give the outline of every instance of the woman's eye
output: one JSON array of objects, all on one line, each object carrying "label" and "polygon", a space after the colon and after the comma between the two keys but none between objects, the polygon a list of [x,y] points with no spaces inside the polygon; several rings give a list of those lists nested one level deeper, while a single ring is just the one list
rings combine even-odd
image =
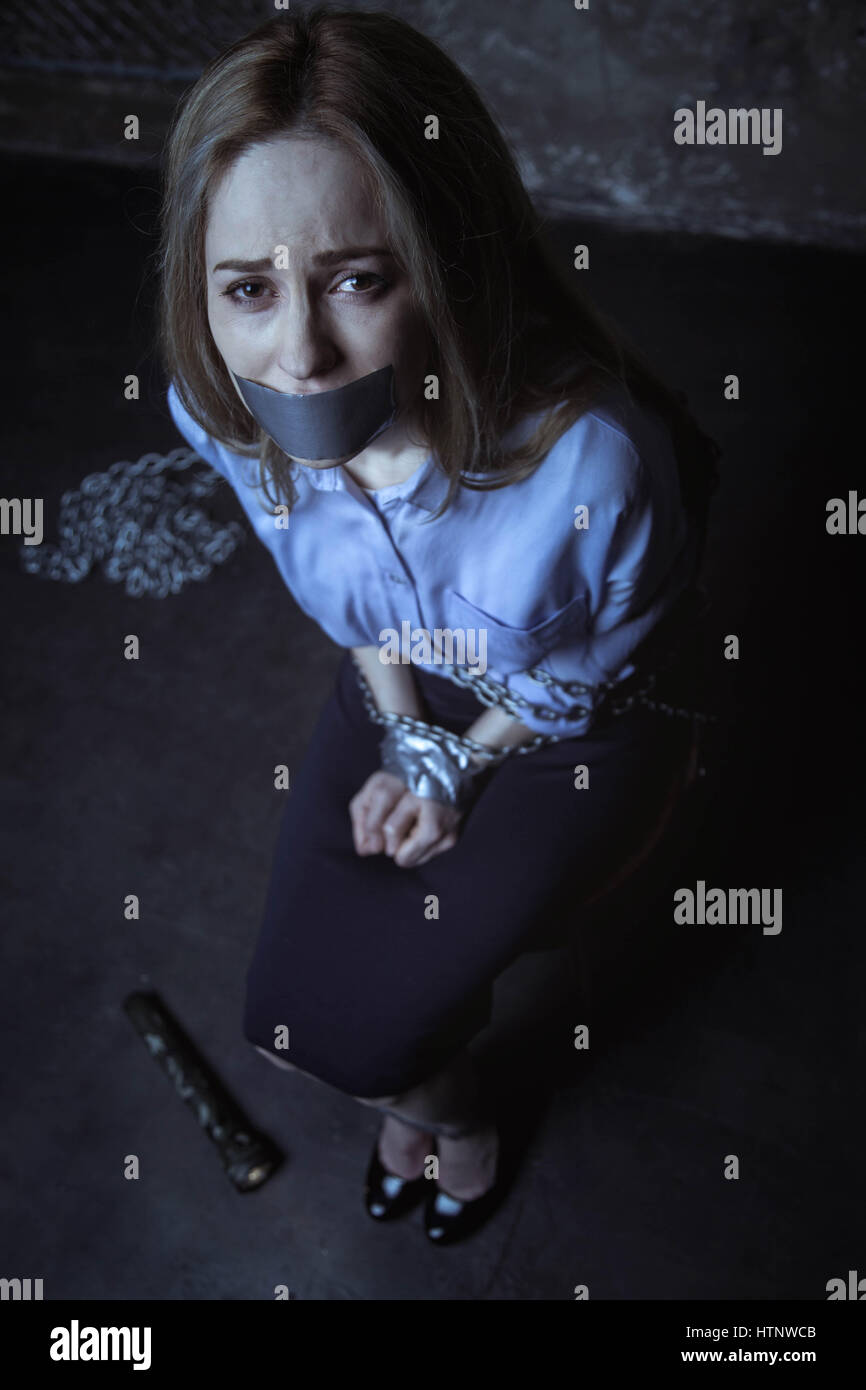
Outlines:
[{"label": "woman's eye", "polygon": [[[341,280],[340,285],[344,285],[350,281],[363,281],[374,282],[372,288],[374,289],[387,286],[387,282],[381,277],[369,272],[355,272]],[[368,293],[370,290],[351,290],[352,294]]]},{"label": "woman's eye", "polygon": [[265,289],[263,282],[255,281],[245,281],[243,282],[238,282],[222,292],[222,296],[239,305],[259,302],[262,296],[256,296],[250,297],[245,294],[240,297],[237,292],[241,290],[246,291],[251,288]]},{"label": "woman's eye", "polygon": [[[256,306],[260,303],[264,303],[268,295],[268,286],[262,281],[245,280],[230,286],[220,294],[232,303],[243,309],[247,306]],[[342,279],[336,288],[340,294],[350,296],[373,295],[377,290],[387,288],[388,282],[384,278],[369,272],[355,272]],[[343,290],[342,286],[352,283],[357,287],[347,291]]]}]

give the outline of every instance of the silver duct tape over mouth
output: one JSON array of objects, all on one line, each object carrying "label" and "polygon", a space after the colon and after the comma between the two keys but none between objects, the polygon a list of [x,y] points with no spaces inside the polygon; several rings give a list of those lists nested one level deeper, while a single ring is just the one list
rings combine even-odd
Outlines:
[{"label": "silver duct tape over mouth", "polygon": [[356,454],[393,423],[396,413],[393,366],[388,365],[345,385],[326,391],[304,395],[280,392],[231,374],[241,396],[251,413],[262,428],[288,456],[302,460],[338,459]]}]

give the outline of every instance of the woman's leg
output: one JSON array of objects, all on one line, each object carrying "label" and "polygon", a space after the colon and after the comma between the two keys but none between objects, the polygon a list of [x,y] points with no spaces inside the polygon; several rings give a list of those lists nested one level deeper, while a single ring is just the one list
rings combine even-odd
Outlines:
[{"label": "woman's leg", "polygon": [[480,1081],[476,1065],[465,1049],[443,1069],[423,1083],[397,1096],[364,1101],[385,1113],[393,1115],[407,1125],[450,1138],[460,1138],[479,1129],[486,1119],[482,1100]]},{"label": "woman's leg", "polygon": [[400,1176],[417,1178],[423,1171],[434,1134],[437,1140],[439,1185],[451,1196],[465,1200],[478,1198],[491,1187],[495,1179],[498,1153],[498,1133],[490,1118],[483,1098],[477,1065],[465,1049],[445,1068],[428,1081],[397,1097],[383,1098],[377,1107],[386,1115],[379,1143],[380,1158],[385,1165]]},{"label": "woman's leg", "polygon": [[[440,1133],[456,1139],[477,1129],[482,1122],[479,1081],[475,1064],[465,1051],[448,1066],[427,1081],[399,1095],[376,1097],[351,1097],[360,1103],[396,1117],[405,1125],[429,1133]],[[321,1079],[276,1056],[261,1046],[255,1045],[258,1052],[281,1069],[300,1072],[317,1081]]]},{"label": "woman's leg", "polygon": [[[400,869],[385,856],[357,857],[347,811],[349,799],[379,762],[375,733],[346,677],[320,717],[282,821],[262,928],[248,978],[244,1036],[272,1056],[275,1029],[290,1029],[293,1065],[388,1115],[396,1124],[438,1137],[442,1187],[458,1197],[461,1175],[445,1176],[463,1155],[481,1158],[477,1116],[467,1114],[466,1063],[454,1074],[455,1059],[489,1020],[493,980],[542,933],[546,939],[553,916],[573,930],[582,900],[635,850],[666,794],[681,732],[635,711],[585,737],[543,747],[529,757],[508,759],[497,768],[463,821],[457,846],[412,870]],[[578,762],[591,768],[592,790],[575,792],[573,770]],[[424,913],[432,894],[438,904],[434,927]]]},{"label": "woman's leg", "polygon": [[[499,1137],[485,1107],[477,1065],[465,1049],[445,1068],[424,1083],[399,1095],[374,1098],[354,1097],[359,1103],[378,1109],[385,1117],[378,1141],[379,1159],[389,1171],[408,1180],[420,1176],[437,1140],[440,1185],[449,1195],[469,1201],[482,1195],[495,1181]],[[296,1067],[258,1046],[258,1052],[283,1069],[297,1071]]]}]

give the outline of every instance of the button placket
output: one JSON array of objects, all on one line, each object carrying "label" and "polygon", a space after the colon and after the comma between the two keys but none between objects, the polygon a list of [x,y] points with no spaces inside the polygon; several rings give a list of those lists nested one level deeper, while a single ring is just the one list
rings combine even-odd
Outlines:
[{"label": "button placket", "polygon": [[409,620],[413,628],[420,626],[420,612],[414,584],[404,569],[394,568],[395,562],[403,566],[391,541],[392,552],[387,565],[383,566],[382,575],[385,581],[389,595],[389,608],[391,612],[398,610],[398,620],[394,624],[399,630],[401,621]]},{"label": "button placket", "polygon": [[[375,504],[364,508],[364,512],[375,527],[374,555],[377,563],[385,601],[384,608],[386,614],[397,614],[390,620],[381,620],[371,614],[371,629],[375,629],[377,641],[379,630],[387,626],[394,626],[400,632],[402,622],[408,619],[414,629],[420,626],[420,611],[413,581],[408,574],[397,549],[382,511]],[[395,496],[382,505],[397,503],[402,499]],[[373,501],[364,494],[364,502]]]}]

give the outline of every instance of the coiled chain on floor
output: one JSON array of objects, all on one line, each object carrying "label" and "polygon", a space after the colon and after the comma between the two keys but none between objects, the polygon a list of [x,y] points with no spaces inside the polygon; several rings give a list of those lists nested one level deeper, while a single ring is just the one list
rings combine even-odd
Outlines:
[{"label": "coiled chain on floor", "polygon": [[162,598],[180,592],[186,582],[206,580],[215,566],[224,562],[246,538],[243,526],[238,522],[216,523],[196,504],[214,491],[222,476],[207,464],[207,470],[175,481],[168,475],[184,473],[201,456],[186,446],[164,455],[149,453],[134,462],[123,460],[112,465],[107,472],[86,475],[77,491],[67,491],[62,495],[58,523],[59,544],[22,545],[19,552],[24,572],[69,583],[80,583],[99,562],[104,576],[109,582],[125,582],[126,595]]}]

